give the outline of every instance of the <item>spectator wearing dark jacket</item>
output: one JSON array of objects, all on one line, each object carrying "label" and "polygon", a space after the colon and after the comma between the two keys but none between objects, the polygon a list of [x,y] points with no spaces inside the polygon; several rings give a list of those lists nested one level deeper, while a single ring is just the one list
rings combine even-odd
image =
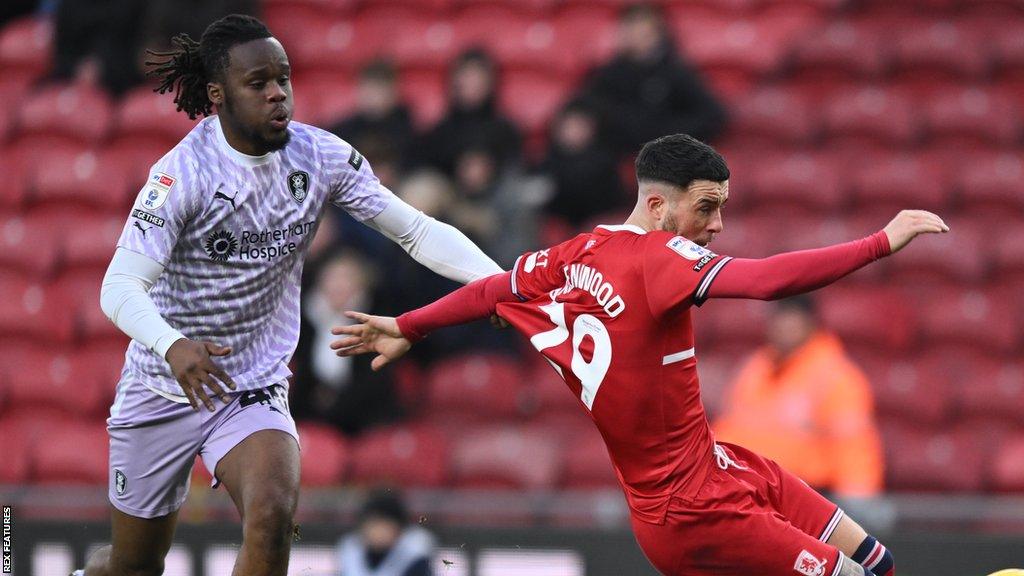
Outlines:
[{"label": "spectator wearing dark jacket", "polygon": [[620,153],[631,154],[647,141],[670,133],[687,133],[703,141],[713,141],[724,127],[725,111],[693,68],[678,56],[660,9],[654,5],[640,4],[626,7],[620,15],[617,53],[611,61],[591,72],[584,91],[599,100],[603,105]]},{"label": "spectator wearing dark jacket", "polygon": [[[401,101],[397,85],[397,71],[391,62],[384,60],[377,60],[369,63],[361,69],[356,90],[356,108],[353,114],[332,126],[329,130],[350,143],[365,147],[367,142],[387,142],[399,160],[405,156],[413,139],[414,131],[409,108]],[[360,148],[363,154],[373,162],[376,171],[378,160],[367,151]]]},{"label": "spectator wearing dark jacket", "polygon": [[453,64],[450,75],[449,94],[449,106],[445,116],[423,137],[419,150],[421,162],[438,169],[450,176],[454,175],[456,159],[469,147],[493,149],[502,164],[518,160],[521,147],[521,137],[515,126],[497,111],[497,95],[498,70],[496,62],[483,50],[473,49],[460,55]]}]

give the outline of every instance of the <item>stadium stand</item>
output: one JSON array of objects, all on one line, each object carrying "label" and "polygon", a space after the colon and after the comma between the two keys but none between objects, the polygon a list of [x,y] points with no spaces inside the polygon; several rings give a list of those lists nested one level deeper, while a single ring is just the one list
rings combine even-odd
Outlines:
[{"label": "stadium stand", "polygon": [[[1019,110],[1024,78],[1024,7],[1018,2],[836,0],[696,0],[667,6],[677,40],[730,106],[733,122],[719,144],[734,172],[724,234],[714,244],[717,252],[754,257],[851,238],[885,222],[895,208],[914,205],[947,215],[954,233],[909,247],[898,262],[863,271],[820,295],[825,319],[846,340],[872,380],[886,441],[889,490],[1021,491],[1024,487],[1024,386],[1019,356],[1024,313],[1016,293],[1024,276],[1024,194],[1024,118]],[[53,50],[51,23],[32,16],[0,28],[0,171],[7,177],[0,191],[0,433],[7,442],[0,483],[107,482],[104,413],[111,400],[126,341],[98,309],[98,285],[133,196],[150,165],[193,126],[167,97],[141,87],[115,102],[89,84],[54,85],[43,82]],[[266,0],[264,16],[287,48],[293,64],[298,119],[327,124],[348,112],[354,101],[354,70],[377,55],[393,58],[400,69],[400,86],[420,129],[433,125],[445,108],[447,65],[467,45],[486,46],[501,61],[500,105],[529,137],[531,152],[543,148],[549,120],[592,66],[612,51],[616,11],[626,0]],[[601,440],[551,369],[541,362],[478,354],[445,359],[428,370],[411,395],[425,400],[409,422],[346,440],[322,425],[303,423],[303,481],[311,486],[388,481],[407,486],[591,488],[615,484]],[[695,315],[705,396],[712,407],[738,358],[761,339],[765,308],[758,302],[713,302]]]}]

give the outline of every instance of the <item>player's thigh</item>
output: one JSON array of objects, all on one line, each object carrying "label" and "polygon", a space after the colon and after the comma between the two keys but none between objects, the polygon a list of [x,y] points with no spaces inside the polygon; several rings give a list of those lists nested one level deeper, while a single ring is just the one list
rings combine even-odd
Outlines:
[{"label": "player's thigh", "polygon": [[158,574],[162,573],[164,559],[171,546],[177,519],[177,511],[160,517],[150,518],[142,518],[129,515],[112,506],[111,511],[112,534],[109,566],[112,575],[144,573]]},{"label": "player's thigh", "polygon": [[287,517],[289,522],[296,506],[299,487],[299,449],[295,439],[290,435],[279,430],[260,430],[248,436],[228,452],[216,466],[216,475],[228,491],[243,518],[256,514],[278,522]]}]

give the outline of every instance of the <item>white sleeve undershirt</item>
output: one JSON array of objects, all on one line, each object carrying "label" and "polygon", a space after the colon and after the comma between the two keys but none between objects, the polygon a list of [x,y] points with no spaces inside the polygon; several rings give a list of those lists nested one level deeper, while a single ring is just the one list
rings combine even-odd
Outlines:
[{"label": "white sleeve undershirt", "polygon": [[438,274],[455,281],[465,284],[481,278],[502,272],[501,268],[460,231],[452,226],[426,215],[394,196],[388,205],[380,214],[364,222],[369,226],[398,244],[418,262]]},{"label": "white sleeve undershirt", "polygon": [[100,301],[101,308],[117,327],[130,337],[163,357],[172,344],[185,336],[168,324],[160,314],[148,292],[164,269],[162,265],[149,257],[127,249],[119,247],[115,252],[102,283]]}]

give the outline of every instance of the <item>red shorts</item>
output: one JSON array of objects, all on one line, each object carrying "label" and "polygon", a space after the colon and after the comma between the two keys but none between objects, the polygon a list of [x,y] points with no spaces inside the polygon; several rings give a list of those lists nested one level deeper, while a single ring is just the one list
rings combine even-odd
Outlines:
[{"label": "red shorts", "polygon": [[838,568],[839,549],[825,543],[843,516],[842,510],[774,462],[736,445],[719,443],[731,463],[720,457],[695,497],[690,501],[678,497],[672,499],[664,524],[658,525],[633,518],[632,525],[639,545],[653,565],[665,576],[832,576]]}]

